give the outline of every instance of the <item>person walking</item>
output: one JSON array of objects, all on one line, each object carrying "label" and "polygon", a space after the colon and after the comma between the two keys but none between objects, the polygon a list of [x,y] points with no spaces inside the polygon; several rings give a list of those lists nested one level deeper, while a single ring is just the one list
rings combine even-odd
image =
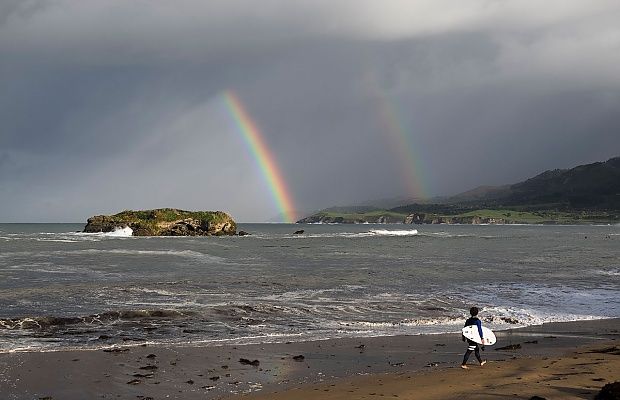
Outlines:
[{"label": "person walking", "polygon": [[[478,343],[475,342],[462,336],[462,341],[467,341],[468,347],[464,355],[462,363],[460,368],[466,369],[470,368],[466,364],[472,352],[474,352],[475,356],[478,361],[480,366],[483,366],[486,362],[486,360],[482,360],[480,354]],[[482,325],[480,320],[477,316],[480,310],[476,307],[472,307],[470,310],[471,317],[467,319],[465,323],[465,327],[475,325],[478,327],[478,333],[482,341],[483,337]],[[484,345],[482,345],[482,350],[484,350]]]}]

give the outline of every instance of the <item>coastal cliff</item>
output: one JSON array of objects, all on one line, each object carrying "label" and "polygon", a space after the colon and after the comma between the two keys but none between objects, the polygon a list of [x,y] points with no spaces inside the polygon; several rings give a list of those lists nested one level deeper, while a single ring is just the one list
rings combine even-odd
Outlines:
[{"label": "coastal cliff", "polygon": [[236,231],[236,223],[228,214],[220,211],[187,211],[168,208],[161,209],[134,211],[129,210],[113,215],[100,215],[89,218],[83,232],[89,233],[110,232],[130,227],[134,236],[211,236],[234,235]]},{"label": "coastal cliff", "polygon": [[[522,223],[522,221],[499,217],[482,216],[473,214],[474,215],[445,216],[441,216],[434,214],[413,213],[404,218],[403,223],[408,224],[472,224],[476,225],[481,224],[499,224]],[[505,214],[507,217],[512,214],[509,212]],[[483,213],[487,210],[479,210]]]},{"label": "coastal cliff", "polygon": [[385,211],[379,214],[375,213],[371,215],[361,214],[349,215],[345,214],[341,215],[330,215],[326,213],[318,213],[297,221],[297,223],[315,223],[338,224],[363,224],[367,223],[380,224],[391,224],[395,223],[414,224],[497,224],[520,223],[523,221],[495,217],[472,215],[459,215],[455,216],[449,215],[425,214],[415,213],[407,215],[401,215]]},{"label": "coastal cliff", "polygon": [[352,224],[375,223],[403,223],[404,215],[393,213],[384,210],[381,212],[357,213],[343,213],[321,212],[308,216],[296,222],[299,223],[314,223],[337,224]]}]

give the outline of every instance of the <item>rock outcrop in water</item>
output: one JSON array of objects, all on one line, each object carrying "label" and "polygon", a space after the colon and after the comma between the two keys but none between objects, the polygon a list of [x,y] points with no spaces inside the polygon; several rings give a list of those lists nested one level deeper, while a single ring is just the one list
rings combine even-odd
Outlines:
[{"label": "rock outcrop in water", "polygon": [[124,211],[118,214],[94,216],[88,219],[84,231],[88,233],[111,232],[126,228],[131,228],[134,236],[209,236],[234,235],[236,231],[236,223],[228,214],[220,211],[186,211],[175,209],[166,208],[160,209],[137,211]]}]

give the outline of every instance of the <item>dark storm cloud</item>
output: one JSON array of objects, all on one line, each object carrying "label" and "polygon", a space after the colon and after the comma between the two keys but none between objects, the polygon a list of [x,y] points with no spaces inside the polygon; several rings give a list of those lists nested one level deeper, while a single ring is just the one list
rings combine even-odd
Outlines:
[{"label": "dark storm cloud", "polygon": [[537,2],[469,1],[310,1],[288,2],[272,0],[259,3],[246,1],[134,1],[130,2],[8,1],[0,5],[0,221],[41,220],[81,220],[93,213],[150,207],[217,208],[229,210],[240,220],[266,220],[277,213],[265,183],[226,110],[220,93],[234,89],[262,130],[300,208],[306,210],[379,198],[408,195],[401,170],[407,166],[394,153],[379,106],[387,98],[414,145],[417,173],[429,194],[450,194],[482,184],[512,183],[549,168],[566,167],[616,156],[620,143],[620,78],[615,69],[620,63],[620,7],[613,1],[550,1],[542,11]]}]

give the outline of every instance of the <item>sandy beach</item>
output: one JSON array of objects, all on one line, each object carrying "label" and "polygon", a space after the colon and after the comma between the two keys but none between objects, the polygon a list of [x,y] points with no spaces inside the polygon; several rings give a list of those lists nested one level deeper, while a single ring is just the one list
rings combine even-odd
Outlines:
[{"label": "sandy beach", "polygon": [[458,334],[336,339],[323,341],[236,346],[204,347],[200,346],[170,347],[163,345],[140,344],[93,350],[0,354],[0,390],[3,399],[74,399],[97,398],[148,399],[211,399],[247,397],[253,399],[349,399],[386,397],[412,399],[529,398],[535,395],[551,399],[572,399],[591,398],[604,384],[620,379],[620,319],[558,323],[497,332],[498,343],[481,354],[489,362],[482,368],[471,358],[469,371],[458,368],[465,348]]}]

